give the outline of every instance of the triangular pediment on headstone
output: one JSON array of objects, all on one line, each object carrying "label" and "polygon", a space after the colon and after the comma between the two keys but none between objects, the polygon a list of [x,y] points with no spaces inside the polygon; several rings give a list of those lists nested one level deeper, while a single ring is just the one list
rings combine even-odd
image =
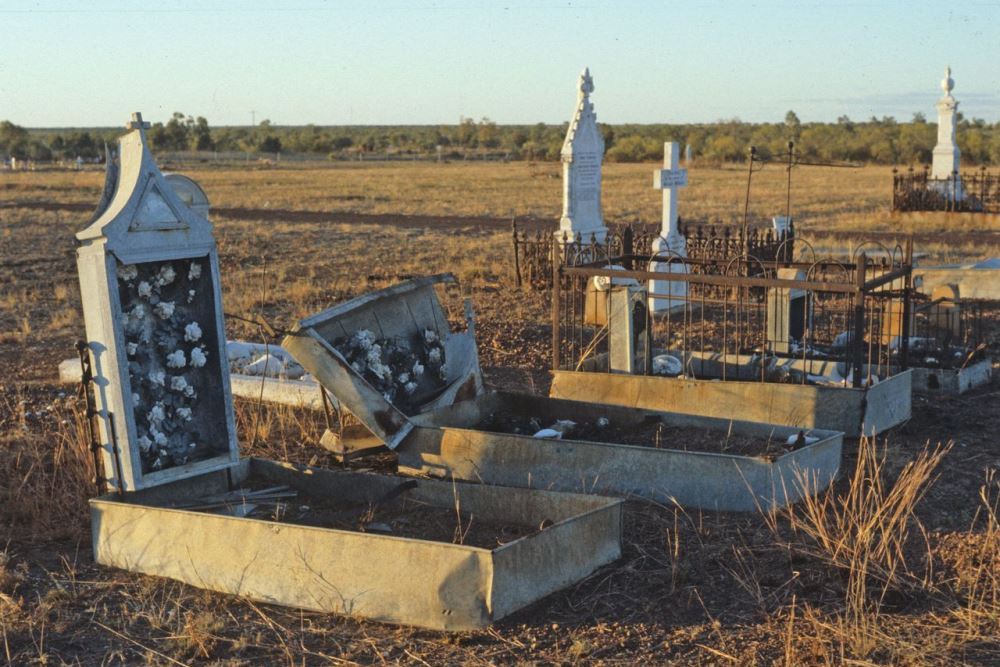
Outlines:
[{"label": "triangular pediment on headstone", "polygon": [[188,228],[184,222],[162,193],[155,178],[150,178],[129,227],[129,231],[156,231]]}]

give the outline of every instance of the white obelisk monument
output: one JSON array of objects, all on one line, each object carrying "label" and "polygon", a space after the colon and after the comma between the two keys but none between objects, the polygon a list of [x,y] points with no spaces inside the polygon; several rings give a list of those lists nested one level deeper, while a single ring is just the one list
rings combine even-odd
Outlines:
[{"label": "white obelisk monument", "polygon": [[597,122],[590,96],[594,89],[593,80],[587,67],[578,79],[577,104],[561,150],[563,169],[563,209],[557,237],[561,241],[564,236],[570,243],[579,235],[582,246],[594,242],[604,243],[608,230],[604,223],[601,208],[601,172],[605,144]]},{"label": "white obelisk monument", "polygon": [[931,177],[935,179],[948,180],[948,184],[942,187],[943,193],[949,196],[953,194],[956,200],[961,200],[963,196],[961,183],[957,175],[960,167],[960,150],[956,142],[958,101],[951,95],[954,85],[954,81],[951,77],[951,68],[947,67],[941,85],[944,95],[937,103],[938,117],[938,132],[937,143],[933,150]]},{"label": "white obelisk monument", "polygon": [[[665,142],[664,147],[664,168],[654,171],[653,187],[662,190],[663,202],[661,232],[659,237],[653,241],[652,250],[654,256],[671,261],[651,261],[651,271],[669,271],[673,273],[686,273],[686,241],[679,229],[678,206],[679,188],[687,186],[688,170],[679,168],[680,144],[676,142]],[[654,312],[664,312],[673,308],[683,307],[687,293],[687,283],[679,281],[651,280],[649,286],[650,294],[667,295],[667,298],[650,297],[650,309]]]}]

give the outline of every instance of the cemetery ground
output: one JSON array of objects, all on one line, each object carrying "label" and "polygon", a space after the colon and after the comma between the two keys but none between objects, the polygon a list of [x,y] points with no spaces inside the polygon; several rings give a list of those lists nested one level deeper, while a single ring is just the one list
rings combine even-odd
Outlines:
[{"label": "cemetery ground", "polygon": [[[997,664],[1000,660],[1000,411],[1000,378],[963,396],[914,396],[913,419],[872,443],[846,442],[842,476],[831,493],[784,512],[747,515],[691,511],[637,500],[627,504],[623,559],[484,631],[450,635],[258,604],[161,579],[93,565],[86,500],[93,494],[92,467],[82,415],[73,388],[57,385],[57,366],[83,334],[72,234],[83,226],[100,194],[101,172],[4,173],[0,181],[0,558],[0,664],[313,664],[398,662],[420,664],[513,662],[735,664]],[[547,294],[513,289],[509,217],[534,225],[557,218],[561,184],[558,164],[470,164],[352,163],[333,166],[177,165],[172,168],[197,178],[212,200],[229,337],[260,341],[266,328],[230,317],[236,314],[280,329],[329,305],[414,275],[452,270],[475,299],[480,356],[488,384],[546,395],[550,332]],[[859,231],[916,232],[916,250],[944,263],[1000,255],[1000,227],[976,218],[900,220],[888,215],[889,168],[797,170],[793,174],[792,209],[800,234],[825,250],[848,247]],[[321,414],[237,400],[237,422],[243,454],[333,467],[339,465],[317,444],[324,427]],[[737,221],[742,214],[747,177],[743,166],[693,166],[681,216]],[[608,221],[659,221],[661,200],[649,181],[653,165],[606,165],[603,208]],[[785,168],[770,164],[754,176],[750,216],[761,219],[785,211]],[[987,336],[994,358],[1000,358],[1000,303],[989,306]],[[391,470],[392,456],[365,463]]]}]

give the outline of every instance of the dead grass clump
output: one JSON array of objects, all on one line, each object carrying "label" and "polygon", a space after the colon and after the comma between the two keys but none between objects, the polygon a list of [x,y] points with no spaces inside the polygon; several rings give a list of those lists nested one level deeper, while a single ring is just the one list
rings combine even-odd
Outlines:
[{"label": "dead grass clump", "polygon": [[[773,512],[768,518],[769,527],[789,552],[834,569],[844,578],[844,584],[839,606],[832,614],[824,615],[805,609],[812,628],[831,642],[832,653],[863,659],[868,658],[877,650],[913,650],[909,643],[892,642],[882,622],[883,608],[890,594],[932,593],[931,559],[923,557],[924,571],[919,573],[914,566],[917,554],[924,555],[928,550],[926,535],[915,511],[935,478],[935,470],[951,448],[951,444],[925,448],[903,468],[893,482],[887,478],[886,447],[880,448],[873,437],[860,440],[856,466],[844,493],[833,487],[817,493],[808,493],[799,504]],[[799,480],[807,490],[816,490],[814,480]],[[913,542],[915,533],[923,537],[923,547],[918,549]]]},{"label": "dead grass clump", "polygon": [[17,389],[1,399],[7,402],[0,412],[13,416],[16,421],[0,438],[0,535],[41,538],[76,537],[85,532],[87,501],[95,492],[93,464],[87,435],[85,414],[71,400],[55,400],[43,411],[30,413],[23,407],[28,404]]}]

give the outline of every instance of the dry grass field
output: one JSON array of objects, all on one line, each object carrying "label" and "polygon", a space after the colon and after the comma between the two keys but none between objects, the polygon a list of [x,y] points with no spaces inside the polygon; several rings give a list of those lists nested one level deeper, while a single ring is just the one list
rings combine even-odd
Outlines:
[{"label": "dry grass field", "polygon": [[[445,634],[263,605],[166,580],[98,567],[92,562],[87,508],[92,472],[76,389],[56,384],[56,363],[74,354],[74,342],[83,335],[72,234],[85,223],[100,194],[100,171],[0,174],[0,665],[484,664],[500,663],[753,665],[1000,664],[1000,379],[960,398],[915,396],[913,419],[873,442],[848,441],[841,479],[830,492],[784,513],[754,515],[696,512],[632,500],[626,508],[624,558],[483,632]],[[211,199],[222,265],[224,306],[227,314],[264,319],[280,328],[325,306],[412,275],[454,271],[475,299],[481,356],[488,383],[545,394],[548,388],[547,295],[513,289],[509,218],[545,222],[559,215],[560,173],[557,163],[465,164],[354,163],[329,165],[174,166],[200,181]],[[800,168],[794,175],[792,209],[802,234],[830,253],[850,245],[861,231],[919,234],[916,250],[941,261],[1000,255],[1000,231],[976,218],[901,220],[888,215],[890,169],[828,170]],[[315,414],[237,402],[238,430],[244,453],[325,466],[335,464],[317,442],[323,427]],[[739,167],[696,167],[680,200],[682,217],[733,222],[742,217],[747,174]],[[659,220],[661,195],[651,187],[652,165],[608,165],[605,170],[604,205],[609,221]],[[758,220],[784,211],[786,174],[781,166],[769,166],[755,175],[751,214]],[[229,317],[228,335],[260,341],[260,329]],[[1000,308],[991,304],[990,346],[1000,359]],[[391,457],[377,463],[391,470]]]}]

